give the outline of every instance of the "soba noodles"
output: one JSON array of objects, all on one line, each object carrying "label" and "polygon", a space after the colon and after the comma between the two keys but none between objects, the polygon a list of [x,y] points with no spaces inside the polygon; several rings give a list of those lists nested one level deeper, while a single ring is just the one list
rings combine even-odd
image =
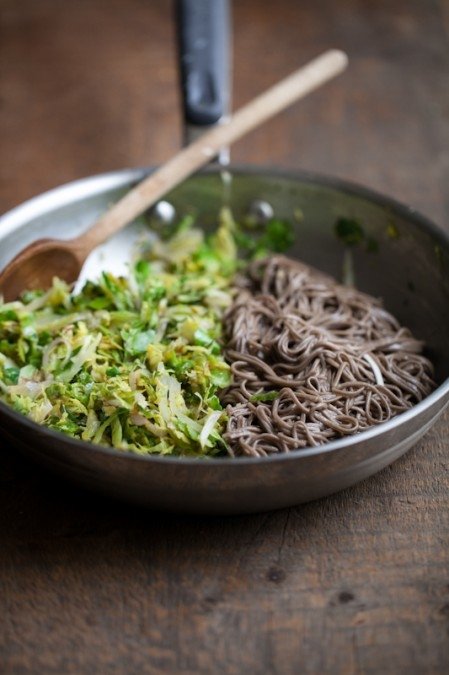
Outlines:
[{"label": "soba noodles", "polygon": [[333,279],[303,264],[279,255],[251,263],[245,275],[238,280],[238,293],[224,320],[226,342],[225,357],[231,365],[233,382],[221,395],[222,403],[227,405],[228,421],[224,436],[230,452],[236,456],[264,456],[321,444],[377,425],[410,408],[430,393],[434,387],[432,364],[421,354],[423,345],[372,297],[354,289],[340,285]]}]

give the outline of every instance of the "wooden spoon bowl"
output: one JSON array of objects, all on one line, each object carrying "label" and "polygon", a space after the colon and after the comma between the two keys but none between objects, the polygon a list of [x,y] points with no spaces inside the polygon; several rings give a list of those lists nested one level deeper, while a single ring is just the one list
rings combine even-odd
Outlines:
[{"label": "wooden spoon bowl", "polygon": [[55,276],[70,283],[77,279],[81,271],[85,258],[82,250],[76,247],[76,240],[63,241],[50,239],[42,239],[31,244],[21,251],[8,265],[0,276],[0,289],[6,302],[15,300],[26,289],[45,289],[50,287]]}]

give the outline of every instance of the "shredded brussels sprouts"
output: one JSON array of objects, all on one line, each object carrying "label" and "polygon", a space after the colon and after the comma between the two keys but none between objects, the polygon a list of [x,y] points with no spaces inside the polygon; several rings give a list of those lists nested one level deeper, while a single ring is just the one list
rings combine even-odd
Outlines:
[{"label": "shredded brussels sprouts", "polygon": [[87,282],[79,295],[72,295],[69,287],[57,278],[48,292],[26,292],[19,301],[0,304],[0,397],[7,403],[36,422],[86,441],[144,454],[215,455],[226,451],[221,436],[226,417],[216,392],[230,384],[230,367],[223,359],[221,343],[221,316],[231,301],[231,285],[237,262],[237,253],[228,217],[209,238],[199,229],[182,225],[168,241],[157,240],[147,258],[137,261],[128,279],[103,272],[98,283]]}]

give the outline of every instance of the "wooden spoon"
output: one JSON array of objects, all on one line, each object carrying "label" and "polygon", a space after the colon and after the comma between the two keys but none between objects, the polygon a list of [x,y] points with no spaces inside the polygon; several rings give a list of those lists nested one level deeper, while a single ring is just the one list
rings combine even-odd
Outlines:
[{"label": "wooden spoon", "polygon": [[69,282],[76,280],[89,253],[98,245],[129,223],[184,179],[211,160],[221,148],[229,145],[297,100],[302,98],[344,70],[347,64],[347,56],[339,50],[330,50],[321,55],[250,102],[235,113],[228,122],[213,128],[180,152],[129,192],[98,219],[91,228],[77,238],[69,240],[43,239],[30,244],[15,257],[0,274],[0,292],[6,301],[16,299],[24,289],[48,288],[55,276]]}]

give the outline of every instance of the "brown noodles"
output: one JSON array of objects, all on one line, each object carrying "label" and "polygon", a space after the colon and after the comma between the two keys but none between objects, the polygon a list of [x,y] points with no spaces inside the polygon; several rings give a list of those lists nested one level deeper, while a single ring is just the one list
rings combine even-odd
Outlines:
[{"label": "brown noodles", "polygon": [[232,366],[233,384],[223,392],[222,401],[226,405],[229,418],[224,437],[233,456],[263,456],[321,444],[377,425],[410,408],[430,393],[434,387],[432,364],[421,354],[423,345],[372,297],[354,289],[340,285],[331,278],[305,265],[282,256],[276,256],[250,264],[246,277],[238,280],[238,295],[225,317],[226,357]]}]

